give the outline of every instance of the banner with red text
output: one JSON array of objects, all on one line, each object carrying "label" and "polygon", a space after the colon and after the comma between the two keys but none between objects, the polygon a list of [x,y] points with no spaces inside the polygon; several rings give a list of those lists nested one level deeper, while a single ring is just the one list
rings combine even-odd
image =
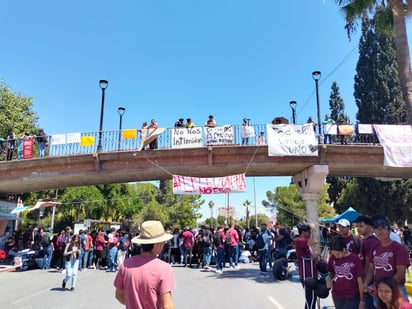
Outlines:
[{"label": "banner with red text", "polygon": [[173,194],[216,194],[235,193],[246,192],[246,185],[245,174],[239,174],[230,176],[218,177],[202,178],[186,176],[177,175],[173,175]]},{"label": "banner with red text", "polygon": [[318,145],[315,133],[311,124],[306,124],[301,125],[281,124],[276,125],[268,124],[267,127],[268,138],[267,140],[268,146],[268,156],[318,156]]},{"label": "banner with red text", "polygon": [[373,125],[375,131],[380,143],[384,149],[384,166],[399,167],[412,167],[412,129],[410,125]]}]

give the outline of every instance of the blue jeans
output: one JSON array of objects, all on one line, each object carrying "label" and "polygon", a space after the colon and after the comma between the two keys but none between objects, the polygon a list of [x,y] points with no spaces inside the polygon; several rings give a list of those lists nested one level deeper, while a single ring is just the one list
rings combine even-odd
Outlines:
[{"label": "blue jeans", "polygon": [[229,262],[231,267],[234,266],[238,266],[239,250],[239,249],[238,245],[234,246],[229,246]]},{"label": "blue jeans", "polygon": [[203,261],[205,265],[209,266],[211,262],[212,252],[212,247],[210,246],[206,247],[204,247],[204,252]]},{"label": "blue jeans", "polygon": [[118,265],[117,264],[117,247],[111,247],[109,251],[109,271],[113,271],[117,270]]},{"label": "blue jeans", "polygon": [[78,265],[80,271],[81,269],[82,271],[83,265],[82,266],[83,262],[84,251],[82,247],[81,250],[79,257],[79,261]]},{"label": "blue jeans", "polygon": [[46,142],[42,142],[38,143],[38,157],[44,157],[45,155]]},{"label": "blue jeans", "polygon": [[51,244],[46,248],[44,250],[43,265],[43,269],[48,269],[50,268],[50,264],[53,253],[52,245]]},{"label": "blue jeans", "polygon": [[77,258],[74,262],[70,261],[66,261],[65,263],[66,275],[64,279],[64,282],[67,283],[70,279],[71,277],[71,287],[75,288],[76,283],[79,264],[79,260]]},{"label": "blue jeans", "polygon": [[361,299],[344,299],[333,296],[332,296],[334,304],[336,309],[349,309],[358,308],[360,300]]},{"label": "blue jeans", "polygon": [[259,251],[258,249],[259,259],[259,266],[261,271],[266,272],[267,270],[266,268],[267,264],[267,260],[268,250],[266,249],[260,249]]},{"label": "blue jeans", "polygon": [[89,251],[88,258],[88,266],[93,266],[94,252],[93,248]]},{"label": "blue jeans", "polygon": [[89,251],[87,251],[85,250],[83,254],[82,266],[83,268],[87,268],[88,264],[89,256]]},{"label": "blue jeans", "polygon": [[216,265],[216,269],[218,270],[222,270],[225,262],[225,249],[223,248],[218,247],[217,250],[217,255],[216,259],[217,259]]}]

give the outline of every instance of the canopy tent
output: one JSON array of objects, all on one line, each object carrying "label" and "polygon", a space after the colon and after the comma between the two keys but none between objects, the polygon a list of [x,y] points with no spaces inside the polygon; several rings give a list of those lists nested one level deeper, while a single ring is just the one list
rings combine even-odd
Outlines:
[{"label": "canopy tent", "polygon": [[361,213],[357,212],[354,208],[350,207],[348,209],[341,214],[330,218],[327,218],[321,219],[321,223],[332,223],[336,222],[341,219],[346,219],[350,221],[352,223],[355,221],[358,216],[362,215]]},{"label": "canopy tent", "polygon": [[45,208],[55,206],[61,203],[57,202],[49,201],[37,201],[35,205],[31,208],[30,207],[29,211],[32,211],[36,209]]}]

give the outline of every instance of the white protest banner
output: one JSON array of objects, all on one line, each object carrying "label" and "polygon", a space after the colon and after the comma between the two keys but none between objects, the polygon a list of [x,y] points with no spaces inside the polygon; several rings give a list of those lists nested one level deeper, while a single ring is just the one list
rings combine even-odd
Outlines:
[{"label": "white protest banner", "polygon": [[52,135],[51,140],[51,145],[61,145],[66,143],[66,134],[54,134],[56,135]]},{"label": "white protest banner", "polygon": [[159,135],[163,133],[166,129],[164,128],[144,128],[140,130],[141,134],[140,136],[141,140],[141,144],[138,150],[139,151],[143,150],[144,148],[159,137]]},{"label": "white protest banner", "polygon": [[230,125],[223,125],[225,126],[220,126],[212,128],[208,127],[204,127],[204,132],[207,146],[208,145],[223,145],[232,144],[234,135],[232,126]]},{"label": "white protest banner", "polygon": [[172,131],[172,148],[185,148],[198,147],[202,147],[202,132],[201,127],[190,127],[188,128],[173,128]]},{"label": "white protest banner", "polygon": [[81,139],[81,133],[68,133],[67,136],[67,142],[68,144],[73,143],[80,143]]},{"label": "white protest banner", "polygon": [[233,193],[246,192],[246,185],[245,174],[238,174],[229,176],[209,178],[202,178],[186,176],[177,175],[173,175],[173,194],[216,194]]},{"label": "white protest banner", "polygon": [[314,130],[311,124],[296,125],[286,124],[279,124],[277,125],[267,124],[268,146],[268,156],[318,156],[318,145]]},{"label": "white protest banner", "polygon": [[384,149],[384,166],[399,167],[412,167],[412,129],[410,125],[373,125],[378,138],[380,143]]}]

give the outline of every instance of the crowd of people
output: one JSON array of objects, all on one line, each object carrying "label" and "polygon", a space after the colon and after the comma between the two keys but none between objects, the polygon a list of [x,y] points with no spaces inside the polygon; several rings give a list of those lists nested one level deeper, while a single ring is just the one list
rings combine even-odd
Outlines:
[{"label": "crowd of people", "polygon": [[[67,271],[62,283],[62,289],[70,282],[71,291],[75,289],[78,271],[88,268],[104,270],[108,272],[118,272],[115,280],[116,296],[120,302],[124,303],[127,287],[122,278],[130,271],[135,275],[135,271],[124,269],[132,266],[143,267],[145,259],[153,261],[155,269],[163,269],[169,276],[166,291],[170,293],[175,286],[173,275],[169,274],[169,266],[178,266],[213,271],[218,275],[226,271],[238,271],[242,263],[258,263],[261,274],[272,272],[275,280],[284,280],[291,277],[292,272],[297,272],[305,292],[305,309],[316,309],[320,298],[324,298],[331,294],[336,309],[357,308],[366,309],[385,308],[411,308],[405,286],[406,271],[410,264],[410,254],[407,247],[412,239],[407,226],[400,235],[393,230],[385,216],[377,215],[370,217],[361,215],[353,222],[341,218],[335,225],[326,224],[320,228],[321,243],[315,238],[314,225],[305,223],[298,224],[296,228],[288,228],[279,223],[271,225],[263,224],[258,228],[244,229],[232,224],[227,226],[220,225],[215,228],[205,225],[198,228],[186,227],[182,230],[178,229],[164,231],[160,221],[149,221],[160,229],[158,235],[165,235],[159,247],[149,239],[154,235],[141,226],[140,231],[134,234],[118,229],[94,231],[80,230],[78,234],[74,234],[70,226],[55,235],[46,229],[37,227],[30,231],[9,236],[1,245],[11,257],[21,250],[28,247],[43,258],[42,268],[47,269],[54,267],[59,271]],[[171,294],[162,301],[171,302]],[[313,249],[321,244],[322,252]],[[290,263],[295,262],[295,271]],[[158,260],[165,264],[157,264]]]},{"label": "crowd of people", "polygon": [[[327,289],[331,289],[332,298],[337,309],[355,308],[369,309],[378,308],[412,308],[408,300],[408,295],[405,287],[406,271],[410,264],[410,255],[407,247],[410,235],[405,231],[403,239],[393,231],[386,217],[382,215],[376,215],[372,217],[361,215],[354,221],[354,228],[348,219],[340,219],[334,227],[327,225],[322,227],[320,233],[329,254],[324,255],[316,254],[311,250],[317,241],[314,237],[313,231],[314,227],[307,224],[298,225],[299,236],[295,241],[295,247],[299,265],[299,272],[302,284],[305,290],[305,309],[312,309],[317,307],[318,298],[325,296],[315,290],[323,284]],[[327,267],[321,269],[322,261],[327,263]],[[317,280],[314,284],[313,279]]]}]

